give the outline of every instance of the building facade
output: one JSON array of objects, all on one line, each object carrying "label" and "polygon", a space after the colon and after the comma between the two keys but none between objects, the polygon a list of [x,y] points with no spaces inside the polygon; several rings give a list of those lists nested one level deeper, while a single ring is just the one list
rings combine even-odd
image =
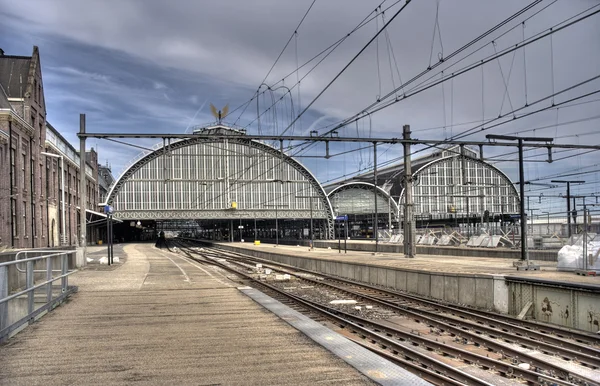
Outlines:
[{"label": "building facade", "polygon": [[[79,214],[80,184],[80,159],[79,154],[75,149],[51,124],[47,123],[46,129],[45,154],[47,163],[46,170],[46,185],[48,201],[48,222],[50,241],[48,246],[67,245],[79,245],[78,239],[80,220]],[[86,208],[90,208],[86,215],[89,223],[95,215],[93,211],[98,207],[98,181],[97,154],[93,148],[86,152]],[[95,242],[98,238],[98,230],[95,226],[87,230],[88,242]],[[63,185],[64,187],[64,215],[65,221],[63,234],[63,217],[62,194]],[[64,184],[62,180],[64,175]]]},{"label": "building facade", "polygon": [[[79,156],[72,146],[46,122],[46,108],[39,50],[35,46],[31,56],[19,56],[7,55],[0,48],[0,244],[14,249],[37,248],[78,244],[77,232],[79,219],[77,207],[79,200]],[[92,151],[87,156],[89,169],[85,171],[88,178],[86,195],[89,207],[96,206],[98,198],[97,155]],[[64,188],[64,218],[62,208],[62,181],[61,156],[65,171]]]},{"label": "building facade", "polygon": [[1,161],[0,174],[1,187],[0,194],[0,236],[2,243],[15,248],[31,248],[47,246],[48,242],[46,205],[48,204],[45,186],[45,160],[41,154],[44,150],[46,115],[41,69],[38,49],[35,46],[31,57],[6,55],[0,49],[0,133],[4,139],[0,143],[0,157]]}]

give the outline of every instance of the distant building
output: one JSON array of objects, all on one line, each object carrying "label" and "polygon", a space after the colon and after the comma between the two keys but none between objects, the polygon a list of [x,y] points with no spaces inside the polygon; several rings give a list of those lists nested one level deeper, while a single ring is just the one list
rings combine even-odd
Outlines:
[{"label": "distant building", "polygon": [[[41,68],[38,47],[34,46],[32,56],[18,56],[6,55],[0,48],[0,244],[16,249],[49,247],[79,244],[78,236],[79,218],[77,206],[79,201],[79,154],[46,120],[46,110]],[[88,183],[86,193],[88,209],[96,207],[98,202],[97,154],[93,150],[86,155]],[[62,171],[59,163],[62,156],[65,173],[65,215],[63,220],[61,200]],[[87,242],[95,239],[92,231]],[[53,153],[55,157],[42,153]],[[63,221],[65,231],[62,235]]]},{"label": "distant building", "polygon": [[98,163],[98,180],[99,202],[101,203],[105,202],[108,197],[109,189],[115,180],[114,176],[112,174],[111,168],[108,163],[104,166]]},{"label": "distant building", "polygon": [[[60,159],[53,157],[48,157],[47,176],[48,183],[47,187],[49,228],[51,238],[49,246],[60,245],[78,245],[79,212],[80,162],[79,153],[75,149],[51,124],[47,122],[45,148],[47,153],[55,154],[63,157],[64,170],[65,208],[65,237],[60,241],[58,236],[62,231],[62,205],[60,204],[63,172],[60,167]],[[86,153],[86,207],[90,209],[86,216],[88,223],[98,218],[94,213],[98,208],[98,184],[97,155],[93,148]],[[94,227],[88,229],[88,242],[93,242],[98,239],[98,230]]]}]

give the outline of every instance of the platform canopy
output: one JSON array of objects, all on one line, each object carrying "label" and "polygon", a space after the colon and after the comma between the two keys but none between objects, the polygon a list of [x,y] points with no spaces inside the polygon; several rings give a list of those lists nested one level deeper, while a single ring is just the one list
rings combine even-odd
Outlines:
[{"label": "platform canopy", "polygon": [[218,125],[195,132],[202,134],[215,134],[215,139],[193,138],[163,144],[154,151],[140,157],[116,180],[109,193],[107,201],[113,208],[115,218],[130,220],[152,219],[156,220],[183,219],[306,219],[311,218],[325,220],[329,225],[333,225],[333,212],[324,190],[315,178],[303,165],[272,146],[246,138],[244,131]]}]

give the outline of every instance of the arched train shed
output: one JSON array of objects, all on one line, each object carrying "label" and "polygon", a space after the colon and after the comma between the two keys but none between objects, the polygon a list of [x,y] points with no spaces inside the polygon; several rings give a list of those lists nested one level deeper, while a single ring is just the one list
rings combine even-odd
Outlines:
[{"label": "arched train shed", "polygon": [[[518,216],[520,206],[518,192],[513,183],[503,171],[478,157],[478,153],[468,147],[451,146],[412,160],[412,169],[414,212],[418,226],[448,225],[453,226],[465,223],[483,223],[491,221],[514,221]],[[399,163],[378,170],[377,185],[392,197],[401,209],[404,204],[404,163]],[[344,186],[361,182],[374,184],[374,177],[371,171],[340,182],[326,186],[326,190],[331,192]],[[373,202],[373,198],[365,197],[367,203]],[[400,209],[400,218],[404,212]]]},{"label": "arched train shed", "polygon": [[215,134],[215,139],[191,138],[167,144],[139,159],[120,176],[110,190],[107,201],[113,208],[115,217],[122,220],[195,220],[302,219],[320,220],[329,237],[333,237],[333,212],[325,192],[313,175],[300,163],[271,146],[245,137],[245,132],[219,125],[202,129],[199,134]]},{"label": "arched train shed", "polygon": [[377,217],[378,229],[384,230],[386,229],[390,230],[399,225],[399,208],[396,202],[386,191],[379,187],[375,188],[375,184],[363,182],[351,182],[333,188],[328,194],[335,216],[348,216],[351,228],[348,233],[354,237],[367,236],[368,224],[372,225],[374,221],[374,213],[377,212]]}]

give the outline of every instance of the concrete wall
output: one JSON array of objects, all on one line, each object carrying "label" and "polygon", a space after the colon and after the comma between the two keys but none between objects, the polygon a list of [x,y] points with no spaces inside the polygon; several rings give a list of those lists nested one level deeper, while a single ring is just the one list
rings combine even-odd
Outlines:
[{"label": "concrete wall", "polygon": [[244,253],[256,257],[292,266],[342,277],[371,284],[379,285],[433,299],[504,313],[508,313],[508,306],[506,300],[508,296],[508,291],[502,277],[496,277],[492,275],[471,275],[450,273],[426,272],[415,270],[372,266],[365,264],[313,258],[292,256],[263,251],[240,249],[233,246],[220,244],[217,248]]},{"label": "concrete wall", "polygon": [[545,322],[596,333],[600,330],[600,286],[588,286],[554,282],[530,281],[514,278],[506,278],[509,290],[510,314],[519,314],[530,301],[532,305],[527,312],[528,317]]},{"label": "concrete wall", "polygon": [[529,278],[506,277],[501,275],[465,274],[430,272],[368,265],[364,263],[357,263],[283,255],[265,251],[241,249],[231,245],[221,244],[215,246],[222,249],[244,253],[252,256],[318,272],[330,274],[371,284],[375,284],[450,303],[484,309],[517,316],[529,302],[533,303],[526,316],[532,319],[596,333],[600,332],[600,285],[587,285]]},{"label": "concrete wall", "polygon": [[[437,246],[425,246],[417,245],[417,254],[435,255],[495,258],[520,259],[520,249],[494,248],[451,247]],[[375,242],[357,242],[350,240],[344,244],[343,240],[339,244],[337,240],[314,240],[314,246],[318,248],[325,248],[330,247],[337,250],[340,245],[342,250],[346,247],[349,250],[371,252],[375,252]],[[557,261],[557,250],[529,250],[529,257],[531,260],[552,261]],[[394,253],[403,254],[403,244],[380,242],[377,247],[377,251],[383,253]],[[281,245],[298,245],[309,246],[309,240],[278,240]],[[275,243],[275,240],[262,240],[266,243]]]}]

